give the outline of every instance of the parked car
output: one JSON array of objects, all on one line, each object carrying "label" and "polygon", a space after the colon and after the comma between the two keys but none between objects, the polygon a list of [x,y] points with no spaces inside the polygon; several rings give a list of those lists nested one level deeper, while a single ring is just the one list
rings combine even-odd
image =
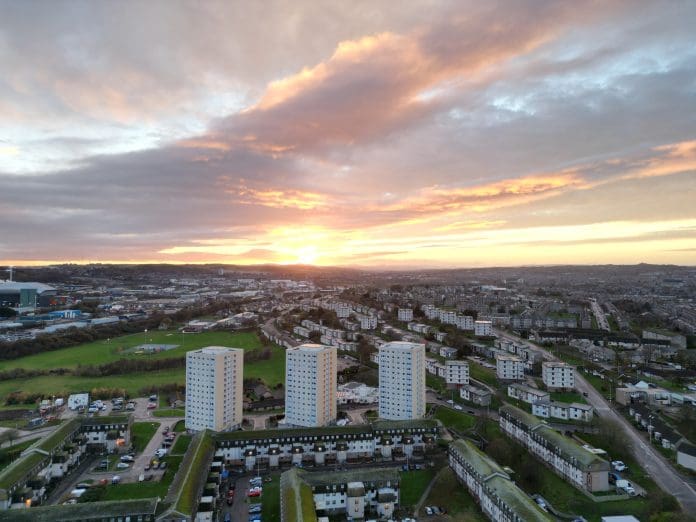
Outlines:
[{"label": "parked car", "polygon": [[625,480],[618,480],[617,479],[616,484],[617,489],[622,490],[630,496],[635,496],[637,493],[634,488],[632,484],[629,481]]},{"label": "parked car", "polygon": [[121,479],[121,477],[117,475],[116,475],[112,477],[112,485],[116,485],[116,484],[120,483]]},{"label": "parked car", "polygon": [[547,511],[548,511],[547,503],[546,502],[544,498],[540,496],[536,496],[534,499],[535,501],[542,510]]},{"label": "parked car", "polygon": [[124,455],[120,457],[120,461],[126,463],[131,463],[134,461],[134,457],[129,455]]},{"label": "parked car", "polygon": [[166,469],[167,465],[167,462],[165,461],[161,461],[159,465],[159,469]]},{"label": "parked car", "polygon": [[463,410],[463,407],[461,405],[457,404],[455,404],[454,407],[456,410],[461,410],[459,411]]},{"label": "parked car", "polygon": [[145,465],[144,469],[145,471],[149,471],[151,468],[151,464],[149,463]]},{"label": "parked car", "polygon": [[623,461],[617,460],[611,462],[613,469],[619,472],[624,472],[628,470],[628,468],[624,463]]},{"label": "parked car", "polygon": [[159,458],[160,458],[164,457],[167,453],[167,449],[162,448],[155,450],[155,455]]},{"label": "parked car", "polygon": [[145,476],[144,474],[140,474],[138,478],[138,482],[143,482],[145,480]]},{"label": "parked car", "polygon": [[130,467],[130,463],[120,462],[116,464],[117,469],[127,469]]}]

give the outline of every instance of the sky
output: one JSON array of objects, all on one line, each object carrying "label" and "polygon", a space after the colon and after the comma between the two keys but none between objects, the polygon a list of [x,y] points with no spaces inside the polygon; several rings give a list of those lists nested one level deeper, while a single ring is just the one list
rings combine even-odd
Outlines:
[{"label": "sky", "polygon": [[573,264],[696,263],[696,1],[447,1],[441,0],[320,2],[146,1],[0,1],[0,264],[26,265],[64,262],[283,263],[399,268]]}]

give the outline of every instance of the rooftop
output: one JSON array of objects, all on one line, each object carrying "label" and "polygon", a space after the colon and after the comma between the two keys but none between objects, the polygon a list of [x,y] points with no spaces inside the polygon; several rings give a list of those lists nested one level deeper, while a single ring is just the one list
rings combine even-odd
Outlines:
[{"label": "rooftop", "polygon": [[110,501],[61,505],[57,506],[35,507],[28,509],[0,510],[0,521],[27,522],[64,522],[91,519],[96,513],[101,517],[111,517],[115,520],[125,520],[129,515],[133,519],[139,515],[155,515],[158,503],[158,499],[152,498],[151,499]]},{"label": "rooftop", "polygon": [[411,352],[420,349],[424,350],[425,345],[416,343],[401,341],[392,341],[384,344],[380,347],[380,351],[383,350],[396,350],[400,351]]}]

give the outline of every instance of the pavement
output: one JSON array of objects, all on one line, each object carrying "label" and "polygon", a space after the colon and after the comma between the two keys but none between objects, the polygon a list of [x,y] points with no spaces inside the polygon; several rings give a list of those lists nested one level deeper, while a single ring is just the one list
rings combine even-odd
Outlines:
[{"label": "pavement", "polygon": [[[577,389],[585,395],[588,402],[602,419],[613,421],[622,428],[630,442],[629,448],[633,456],[652,477],[657,484],[666,492],[675,496],[686,513],[696,513],[696,492],[651,444],[645,441],[636,429],[621,415],[614,410],[604,398],[592,385],[587,382],[580,372],[576,372],[575,380]],[[545,359],[556,361],[560,360],[549,352],[537,346],[529,344],[526,340],[506,332],[496,330],[496,334],[500,336],[528,346],[544,354]]]}]

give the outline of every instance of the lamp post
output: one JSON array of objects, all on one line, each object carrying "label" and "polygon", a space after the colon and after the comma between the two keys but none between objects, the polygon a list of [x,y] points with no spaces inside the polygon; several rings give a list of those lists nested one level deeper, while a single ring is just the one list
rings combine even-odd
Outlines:
[{"label": "lamp post", "polygon": [[649,437],[649,441],[652,442],[652,423],[653,415],[649,415],[648,419],[649,421],[648,427]]}]

